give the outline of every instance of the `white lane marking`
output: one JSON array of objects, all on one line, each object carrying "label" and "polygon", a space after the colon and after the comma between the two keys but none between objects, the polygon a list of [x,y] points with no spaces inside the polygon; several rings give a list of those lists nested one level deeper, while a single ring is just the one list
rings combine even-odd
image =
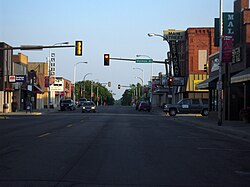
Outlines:
[{"label": "white lane marking", "polygon": [[39,136],[37,137],[41,138],[49,135],[52,133],[45,133]]}]

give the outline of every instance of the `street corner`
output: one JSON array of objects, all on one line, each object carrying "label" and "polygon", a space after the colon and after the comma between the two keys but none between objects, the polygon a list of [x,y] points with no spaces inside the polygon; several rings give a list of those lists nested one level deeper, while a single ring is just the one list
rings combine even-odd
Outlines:
[{"label": "street corner", "polygon": [[1,115],[0,118],[0,120],[5,120],[9,119],[9,117]]},{"label": "street corner", "polygon": [[33,113],[29,113],[34,116],[38,116],[42,115],[42,112],[31,112]]}]

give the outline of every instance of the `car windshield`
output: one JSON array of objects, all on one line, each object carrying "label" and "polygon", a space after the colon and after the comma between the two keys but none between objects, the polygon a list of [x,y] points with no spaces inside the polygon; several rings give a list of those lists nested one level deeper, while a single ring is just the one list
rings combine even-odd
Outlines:
[{"label": "car windshield", "polygon": [[96,105],[92,102],[83,102],[83,106],[94,106]]},{"label": "car windshield", "polygon": [[63,100],[62,103],[71,103],[71,100]]}]

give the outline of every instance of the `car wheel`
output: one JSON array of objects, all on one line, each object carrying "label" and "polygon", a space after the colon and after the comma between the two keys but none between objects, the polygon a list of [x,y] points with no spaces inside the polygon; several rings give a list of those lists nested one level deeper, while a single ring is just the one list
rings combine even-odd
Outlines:
[{"label": "car wheel", "polygon": [[207,110],[209,109],[203,109],[202,114],[202,116],[208,116],[209,111]]},{"label": "car wheel", "polygon": [[169,115],[172,116],[176,116],[177,111],[175,110],[177,109],[170,109],[169,111]]}]

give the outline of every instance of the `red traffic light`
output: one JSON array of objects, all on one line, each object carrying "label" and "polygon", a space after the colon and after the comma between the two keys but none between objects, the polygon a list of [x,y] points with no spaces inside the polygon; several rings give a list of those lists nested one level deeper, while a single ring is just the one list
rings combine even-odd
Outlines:
[{"label": "red traffic light", "polygon": [[108,54],[104,54],[104,66],[109,66],[110,55]]}]

